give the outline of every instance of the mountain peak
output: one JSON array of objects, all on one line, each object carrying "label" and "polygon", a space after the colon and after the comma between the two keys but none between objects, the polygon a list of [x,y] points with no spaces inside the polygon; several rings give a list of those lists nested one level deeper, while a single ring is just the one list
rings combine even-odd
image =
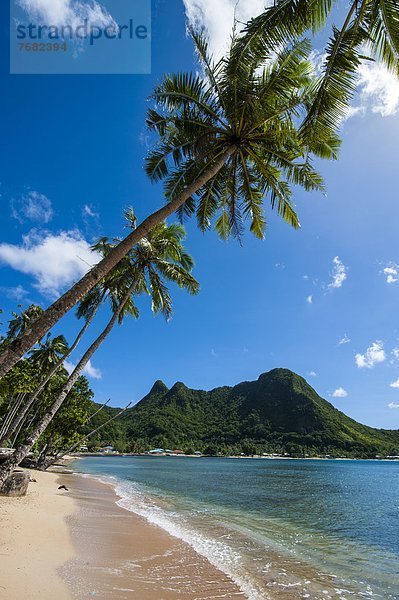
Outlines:
[{"label": "mountain peak", "polygon": [[182,382],[178,381],[172,387],[170,391],[172,393],[177,393],[179,392],[188,390],[187,386]]},{"label": "mountain peak", "polygon": [[267,372],[261,374],[258,378],[258,380],[260,380],[266,378],[274,377],[287,378],[296,378],[299,376],[289,369],[285,368],[275,368]]},{"label": "mountain peak", "polygon": [[152,387],[149,393],[152,394],[163,394],[168,392],[168,388],[165,383],[161,380],[157,380]]}]

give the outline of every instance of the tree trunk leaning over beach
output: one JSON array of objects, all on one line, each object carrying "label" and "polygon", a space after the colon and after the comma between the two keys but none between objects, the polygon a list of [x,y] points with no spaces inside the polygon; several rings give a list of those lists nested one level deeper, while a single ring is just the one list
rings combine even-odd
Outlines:
[{"label": "tree trunk leaning over beach", "polygon": [[18,429],[37,398],[51,379],[62,365],[69,357],[76,348],[92,321],[100,305],[100,302],[93,310],[78,334],[74,342],[65,355],[53,366],[45,377],[36,388],[32,394],[29,394],[23,407],[17,413],[10,424],[0,437],[0,446]]},{"label": "tree trunk leaning over beach", "polygon": [[24,442],[0,468],[0,489],[14,469],[27,455],[30,450],[46,429],[64,402],[68,394],[79,378],[85,366],[113,328],[117,321],[122,322],[124,316],[128,314],[138,317],[138,311],[134,304],[132,297],[134,293],[146,291],[151,295],[153,311],[157,314],[160,310],[168,319],[171,313],[171,299],[163,278],[178,284],[180,288],[186,289],[193,294],[198,293],[199,285],[191,274],[194,263],[192,257],[185,251],[182,241],[185,236],[185,231],[182,226],[175,224],[168,226],[163,223],[152,229],[145,240],[132,251],[123,276],[119,281],[119,292],[113,298],[112,306],[113,314],[105,328],[87,350],[70,376],[56,399]]},{"label": "tree trunk leaning over beach", "polygon": [[8,478],[15,469],[27,455],[48,426],[62,405],[68,394],[79,378],[84,368],[92,356],[110,332],[118,319],[136,286],[136,281],[131,286],[105,328],[88,349],[70,376],[56,400],[21,446],[15,450],[9,459],[0,465],[0,490]]},{"label": "tree trunk leaning over beach", "polygon": [[[65,456],[73,452],[85,441],[102,429],[111,422],[115,420],[121,416],[130,407],[132,403],[131,402],[122,409],[115,415],[87,434],[83,437],[77,442],[67,449],[57,453],[57,455],[51,459],[44,460],[40,466],[38,460],[38,470],[45,470],[54,464]],[[95,413],[91,417],[91,418],[101,410],[106,405],[102,405],[102,407]]]},{"label": "tree trunk leaning over beach", "polygon": [[225,151],[206,171],[171,202],[146,218],[142,223],[114,248],[112,252],[104,258],[84,276],[70,289],[33,322],[30,328],[22,335],[9,344],[5,349],[0,352],[0,378],[4,376],[37,341],[41,338],[74,306],[103,278],[122,260],[135,244],[147,235],[152,228],[163,221],[180,207],[194,194],[219,172],[224,165],[229,156],[235,152],[236,147],[232,144]]},{"label": "tree trunk leaning over beach", "polygon": [[0,351],[0,377],[4,376],[35,342],[46,334],[57,322],[124,258],[127,253],[157,225],[178,210],[181,217],[196,214],[199,228],[203,231],[210,229],[212,223],[221,238],[242,237],[245,219],[250,222],[250,232],[262,240],[265,232],[264,202],[265,198],[286,222],[297,229],[300,225],[292,200],[293,188],[299,186],[308,191],[324,191],[323,179],[312,165],[312,158],[336,159],[340,143],[338,136],[331,128],[321,127],[315,135],[302,128],[301,119],[305,122],[307,111],[315,93],[314,68],[309,59],[311,44],[306,40],[288,42],[284,47],[272,45],[265,57],[265,48],[237,53],[238,38],[234,32],[229,50],[223,59],[215,63],[209,54],[206,39],[201,35],[191,32],[204,75],[185,73],[165,76],[152,95],[155,107],[147,112],[147,127],[158,136],[157,142],[146,158],[145,171],[153,182],[164,181],[164,192],[167,204],[147,218],[79,281],[31,324],[28,329]]}]

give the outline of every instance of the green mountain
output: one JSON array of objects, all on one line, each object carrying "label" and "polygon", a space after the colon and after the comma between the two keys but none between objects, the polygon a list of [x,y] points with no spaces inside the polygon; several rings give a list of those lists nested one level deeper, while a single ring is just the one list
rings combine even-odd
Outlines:
[{"label": "green mountain", "polygon": [[[157,381],[149,392],[141,401],[104,429],[91,442],[92,446],[111,443],[120,450],[138,452],[156,447],[193,451],[197,450],[211,454],[221,453],[226,454],[260,454],[264,452],[285,452],[295,456],[326,454],[337,456],[373,457],[377,454],[399,454],[399,431],[381,430],[362,425],[347,416],[318,395],[314,389],[301,377],[286,369],[275,369],[262,375],[255,381],[241,383],[233,387],[220,387],[210,391],[192,390],[179,381],[170,389],[161,381]],[[104,408],[89,425],[98,425],[115,413],[116,409]]]}]

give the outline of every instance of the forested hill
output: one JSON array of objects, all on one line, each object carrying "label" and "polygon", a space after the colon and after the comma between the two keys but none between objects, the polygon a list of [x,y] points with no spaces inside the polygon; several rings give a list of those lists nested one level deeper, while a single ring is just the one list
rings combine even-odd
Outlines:
[{"label": "forested hill", "polygon": [[[157,381],[149,392],[140,402],[103,430],[91,442],[92,446],[110,443],[122,451],[140,452],[155,447],[181,449],[187,452],[198,450],[205,453],[214,454],[221,452],[225,454],[260,454],[264,452],[286,452],[296,456],[303,455],[330,454],[336,456],[352,456],[373,457],[377,454],[399,454],[399,430],[391,431],[374,429],[360,424],[345,415],[319,396],[306,380],[287,369],[275,369],[262,375],[255,381],[241,383],[233,387],[220,387],[210,391],[192,390],[179,381],[170,389],[161,381]],[[105,421],[117,409],[105,408],[91,421],[90,426]]]}]

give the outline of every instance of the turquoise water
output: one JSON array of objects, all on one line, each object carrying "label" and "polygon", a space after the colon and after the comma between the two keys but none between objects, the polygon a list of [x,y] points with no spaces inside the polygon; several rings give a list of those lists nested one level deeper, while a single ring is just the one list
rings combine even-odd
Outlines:
[{"label": "turquoise water", "polygon": [[399,599],[399,462],[377,461],[350,461],[234,459],[167,457],[95,457],[81,460],[74,464],[75,470],[112,480],[121,498],[120,505],[140,515],[186,541],[218,567],[232,577],[252,600],[271,598],[325,598],[370,598]]}]

